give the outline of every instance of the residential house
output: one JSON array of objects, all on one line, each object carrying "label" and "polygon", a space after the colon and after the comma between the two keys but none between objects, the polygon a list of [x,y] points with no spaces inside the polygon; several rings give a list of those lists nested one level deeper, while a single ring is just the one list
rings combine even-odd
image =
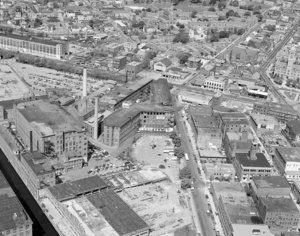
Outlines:
[{"label": "residential house", "polygon": [[172,64],[172,62],[167,58],[165,58],[155,63],[154,64],[154,71],[163,72],[165,72],[169,69]]}]

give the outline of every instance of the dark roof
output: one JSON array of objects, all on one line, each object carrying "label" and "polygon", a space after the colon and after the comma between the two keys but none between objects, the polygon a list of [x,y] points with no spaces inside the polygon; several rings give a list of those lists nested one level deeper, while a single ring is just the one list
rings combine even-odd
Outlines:
[{"label": "dark roof", "polygon": [[300,134],[300,120],[296,119],[297,120],[294,120],[287,122],[287,127],[290,128],[295,135]]},{"label": "dark roof", "polygon": [[170,91],[170,87],[166,79],[159,79],[155,81],[154,80],[151,86],[152,96],[151,101],[156,105],[165,105],[169,106],[172,105],[172,99]]},{"label": "dark roof", "polygon": [[[1,106],[5,107],[3,108],[7,110],[9,109],[12,109],[14,104],[18,104],[24,102],[24,99],[11,99],[13,100],[8,100],[0,101],[0,106]],[[36,96],[37,99],[39,99],[43,100],[48,99],[48,95],[42,95],[40,96]]]},{"label": "dark roof", "polygon": [[43,154],[38,151],[33,151],[35,152],[29,152],[22,154],[23,157],[32,170],[37,176],[40,175],[49,174],[47,173],[55,172],[55,171],[52,167],[49,162]]},{"label": "dark roof", "polygon": [[165,58],[159,61],[159,62],[163,63],[166,67],[168,67],[173,63],[167,58]]},{"label": "dark roof", "polygon": [[77,196],[85,193],[103,189],[108,187],[108,186],[104,181],[103,179],[96,175],[97,176],[92,176],[85,178],[66,183],[60,184],[54,186],[49,188],[50,192],[55,196],[58,201],[63,201],[75,198]]},{"label": "dark roof", "polygon": [[290,190],[290,186],[289,184],[284,176],[253,176],[253,178],[252,179],[257,188],[289,188]]},{"label": "dark roof", "polygon": [[249,154],[243,153],[236,153],[236,157],[240,164],[245,167],[267,167],[271,168],[270,164],[269,163],[263,153],[256,153],[256,155],[257,159],[250,159]]},{"label": "dark roof", "polygon": [[132,234],[136,235],[143,232],[149,230],[149,226],[145,222],[145,221],[138,216],[115,192],[111,190],[105,191],[86,196],[89,201],[96,207],[108,222],[120,236],[125,235],[132,235]]},{"label": "dark roof", "polygon": [[34,42],[38,43],[52,46],[56,46],[58,44],[62,44],[61,42],[57,42],[50,40],[42,39],[33,37],[17,35],[15,34],[11,34],[5,33],[7,34],[1,33],[0,32],[0,37],[12,38],[14,39],[26,41]]},{"label": "dark roof", "polygon": [[298,213],[300,214],[298,209],[296,205],[292,199],[290,198],[274,198],[269,197],[265,198],[262,198],[262,200],[267,209],[267,211],[278,212],[285,212],[293,214],[294,213]]},{"label": "dark roof", "polygon": [[142,112],[172,112],[174,111],[172,107],[162,106],[147,104],[135,104],[128,108],[122,108],[116,111],[104,119],[103,121],[105,125],[110,126],[121,127]]},{"label": "dark roof", "polygon": [[192,115],[192,118],[194,122],[196,128],[218,128],[218,125],[216,120],[214,116],[210,116],[196,115]]},{"label": "dark roof", "polygon": [[0,232],[17,228],[19,226],[31,225],[32,223],[31,219],[30,218],[26,212],[18,199],[5,178],[2,172],[0,170]]}]

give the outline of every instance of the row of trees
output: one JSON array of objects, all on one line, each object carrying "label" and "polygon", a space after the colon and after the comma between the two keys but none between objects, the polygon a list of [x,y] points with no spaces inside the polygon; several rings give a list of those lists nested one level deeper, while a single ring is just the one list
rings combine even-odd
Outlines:
[{"label": "row of trees", "polygon": [[185,153],[182,147],[181,138],[176,134],[178,133],[174,132],[170,134],[170,138],[171,138],[173,142],[175,147],[174,150],[174,155],[179,159],[183,158]]},{"label": "row of trees", "polygon": [[192,174],[190,168],[187,166],[186,166],[180,170],[179,173],[179,177],[181,180],[181,187],[182,189],[186,189],[191,187],[191,182]]},{"label": "row of trees", "polygon": [[189,41],[190,37],[189,39],[189,35],[188,33],[184,31],[180,31],[180,32],[176,34],[173,40],[174,43],[176,43],[180,42],[184,44],[185,44]]},{"label": "row of trees", "polygon": [[220,40],[218,39],[226,38],[230,38],[228,37],[232,34],[242,35],[243,33],[244,35],[245,29],[242,28],[238,29],[236,28],[234,31],[234,32],[224,30],[222,31],[214,31],[210,32],[210,42],[217,42]]}]

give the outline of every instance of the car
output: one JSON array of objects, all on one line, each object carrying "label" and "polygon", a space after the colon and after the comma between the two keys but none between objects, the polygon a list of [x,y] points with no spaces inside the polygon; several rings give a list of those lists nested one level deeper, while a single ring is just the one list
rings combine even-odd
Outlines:
[{"label": "car", "polygon": [[90,174],[94,171],[90,170],[89,169],[88,174]]}]

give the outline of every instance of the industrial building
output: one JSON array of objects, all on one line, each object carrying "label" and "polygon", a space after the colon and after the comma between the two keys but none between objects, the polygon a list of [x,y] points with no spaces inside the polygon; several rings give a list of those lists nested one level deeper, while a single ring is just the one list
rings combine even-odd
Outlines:
[{"label": "industrial building", "polygon": [[23,36],[12,34],[6,34],[0,33],[0,48],[7,50],[14,51],[37,56],[60,60],[63,56],[69,52],[69,45],[65,42],[63,43],[50,40],[45,40],[37,38],[27,36]]},{"label": "industrial building", "polygon": [[0,235],[11,236],[33,236],[32,225],[33,223],[17,197],[7,181],[4,176],[0,170],[0,203],[1,201],[0,208]]},{"label": "industrial building", "polygon": [[68,167],[65,171],[74,168],[69,164],[73,162],[73,155],[76,159],[79,155],[83,161],[87,161],[87,138],[85,135],[86,131],[82,128],[82,123],[71,115],[61,107],[56,104],[40,100],[22,103],[14,107],[14,114],[13,116],[17,132],[30,151],[39,151],[43,153],[50,154],[51,152],[55,152],[59,158],[64,159],[66,164]]}]

